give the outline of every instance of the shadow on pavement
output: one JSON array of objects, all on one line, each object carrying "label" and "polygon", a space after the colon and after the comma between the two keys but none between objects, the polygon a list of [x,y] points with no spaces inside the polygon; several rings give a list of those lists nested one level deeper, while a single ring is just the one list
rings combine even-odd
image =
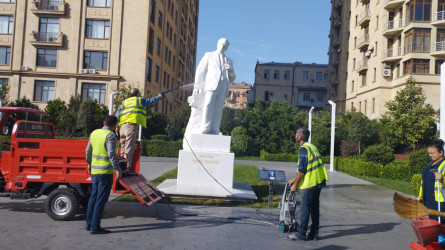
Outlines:
[{"label": "shadow on pavement", "polygon": [[343,230],[339,229],[338,229],[336,233],[329,235],[323,235],[322,238],[323,239],[337,238],[338,237],[355,235],[362,234],[367,234],[378,233],[390,231],[396,226],[401,224],[399,223],[379,223],[377,224],[367,224],[347,225],[349,224],[341,225],[337,225],[323,226],[323,228],[328,227],[355,227],[353,228]]}]

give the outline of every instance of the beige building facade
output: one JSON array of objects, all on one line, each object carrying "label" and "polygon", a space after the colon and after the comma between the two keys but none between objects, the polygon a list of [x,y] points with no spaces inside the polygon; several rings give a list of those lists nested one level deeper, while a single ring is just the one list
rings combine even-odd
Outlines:
[{"label": "beige building facade", "polygon": [[444,62],[445,56],[445,0],[382,0],[378,1],[360,0],[351,0],[350,7],[349,26],[345,23],[342,27],[349,30],[349,35],[347,61],[347,71],[339,73],[347,75],[345,82],[338,82],[344,84],[345,94],[345,106],[343,111],[357,110],[374,119],[380,118],[387,110],[385,104],[388,100],[392,100],[400,89],[404,87],[408,78],[412,76],[418,85],[422,87],[427,98],[426,102],[432,105],[435,109],[439,108],[440,65]]},{"label": "beige building facade", "polygon": [[[1,0],[0,5],[0,82],[10,85],[9,100],[15,100],[25,96],[38,106],[44,108],[48,101],[58,98],[68,101],[71,96],[96,99],[100,104],[108,105],[108,97],[123,84],[129,84],[138,88],[146,94],[155,95],[159,92],[193,82],[196,58],[197,28],[199,0],[80,0]],[[159,103],[154,109],[165,114],[175,108],[185,106],[187,93],[183,91],[176,91],[167,94],[167,99]]]},{"label": "beige building facade", "polygon": [[259,100],[264,102],[268,102],[272,101],[281,102],[285,101],[294,107],[311,108],[309,107],[321,108],[325,108],[327,101],[328,73],[326,64],[305,64],[300,62],[288,63],[278,63],[274,62],[262,63],[257,62],[255,69],[255,82],[253,87],[253,91],[255,96],[255,100]]}]

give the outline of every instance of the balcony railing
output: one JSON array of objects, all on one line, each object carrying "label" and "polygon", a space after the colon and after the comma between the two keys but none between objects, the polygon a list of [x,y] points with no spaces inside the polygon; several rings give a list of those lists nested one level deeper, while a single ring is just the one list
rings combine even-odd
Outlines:
[{"label": "balcony railing", "polygon": [[361,25],[366,19],[370,18],[370,12],[368,8],[367,10],[366,10],[360,14],[358,21],[359,25]]},{"label": "balcony railing", "polygon": [[434,12],[433,15],[433,20],[431,21],[444,21],[445,19],[445,11],[440,11],[438,12]]},{"label": "balcony railing", "polygon": [[341,19],[341,17],[340,16],[336,16],[333,21],[333,26],[336,27],[339,23],[340,25]]},{"label": "balcony railing", "polygon": [[356,69],[359,71],[367,66],[368,66],[368,60],[369,59],[365,58],[362,60],[357,62],[356,65]]},{"label": "balcony railing", "polygon": [[403,28],[403,20],[401,19],[397,20],[394,20],[388,21],[387,26],[386,25],[387,30],[395,29],[399,28]]},{"label": "balcony railing", "polygon": [[394,57],[401,56],[403,55],[402,51],[403,52],[401,47],[396,47],[398,48],[390,48],[384,51],[384,58],[390,57]]},{"label": "balcony railing", "polygon": [[430,52],[430,44],[428,43],[412,43],[407,47],[405,49],[405,53],[413,53],[411,52],[417,53]]},{"label": "balcony railing", "polygon": [[335,9],[341,5],[342,5],[342,1],[344,0],[335,0],[334,3],[334,7]]},{"label": "balcony railing", "polygon": [[43,42],[55,42],[59,37],[59,33],[57,32],[37,32],[33,34],[35,35],[34,36],[36,40],[36,41]]},{"label": "balcony railing", "polygon": [[433,43],[433,52],[438,51],[445,51],[445,41],[443,41],[439,42]]},{"label": "balcony railing", "polygon": [[369,42],[369,34],[366,34],[361,37],[357,39],[357,47],[361,47],[361,45],[362,45]]},{"label": "balcony railing", "polygon": [[34,2],[37,8],[37,9],[42,10],[59,10],[59,9],[61,6],[61,1],[59,0],[49,0],[47,1],[43,0],[39,0],[41,1],[36,1]]}]

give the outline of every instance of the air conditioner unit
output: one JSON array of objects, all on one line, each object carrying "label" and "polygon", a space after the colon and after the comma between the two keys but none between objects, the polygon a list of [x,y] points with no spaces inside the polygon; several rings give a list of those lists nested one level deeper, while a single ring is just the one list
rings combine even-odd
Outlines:
[{"label": "air conditioner unit", "polygon": [[374,49],[375,48],[371,45],[369,45],[367,49],[367,51],[373,51]]},{"label": "air conditioner unit", "polygon": [[366,53],[365,51],[365,56],[368,57],[370,57],[371,53],[371,51],[367,51]]},{"label": "air conditioner unit", "polygon": [[21,66],[21,70],[24,71],[29,71],[30,70],[29,66]]},{"label": "air conditioner unit", "polygon": [[96,69],[89,69],[89,74],[96,74],[96,72],[97,74]]},{"label": "air conditioner unit", "polygon": [[88,74],[89,72],[89,70],[87,69],[81,69],[80,73],[84,74]]},{"label": "air conditioner unit", "polygon": [[383,68],[386,69],[391,69],[391,64],[387,63],[383,63]]},{"label": "air conditioner unit", "polygon": [[384,77],[390,77],[391,75],[391,70],[389,69],[383,69],[382,74]]}]

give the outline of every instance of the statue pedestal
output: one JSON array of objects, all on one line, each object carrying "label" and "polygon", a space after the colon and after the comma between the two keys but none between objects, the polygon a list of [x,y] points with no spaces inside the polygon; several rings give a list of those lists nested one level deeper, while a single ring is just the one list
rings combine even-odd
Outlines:
[{"label": "statue pedestal", "polygon": [[156,188],[169,195],[182,197],[187,196],[212,197],[236,200],[237,198],[246,199],[258,199],[249,184],[233,182],[234,162],[234,153],[230,153],[230,136],[199,134],[192,134],[190,143],[184,143],[191,146],[179,152],[178,169],[177,179],[167,179]]}]

